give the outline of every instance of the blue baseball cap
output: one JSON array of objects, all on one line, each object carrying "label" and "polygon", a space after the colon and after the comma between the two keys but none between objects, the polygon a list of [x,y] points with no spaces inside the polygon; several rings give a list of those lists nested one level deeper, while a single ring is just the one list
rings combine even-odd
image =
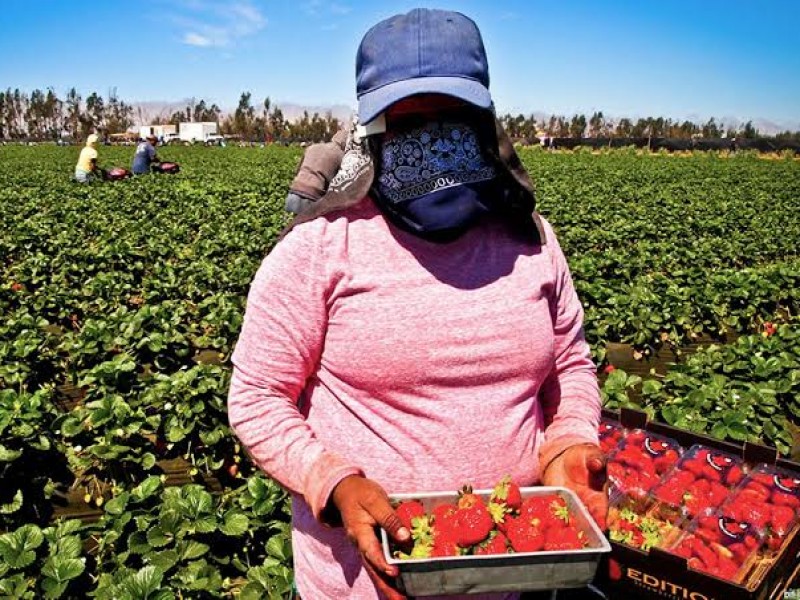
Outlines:
[{"label": "blue baseball cap", "polygon": [[426,93],[435,93],[453,96],[481,108],[491,108],[488,64],[482,37],[475,23],[461,13],[431,9],[414,9],[406,14],[394,16],[378,23],[367,32],[361,42],[356,56],[356,80],[359,120],[362,124],[372,120],[392,104],[409,96]]}]

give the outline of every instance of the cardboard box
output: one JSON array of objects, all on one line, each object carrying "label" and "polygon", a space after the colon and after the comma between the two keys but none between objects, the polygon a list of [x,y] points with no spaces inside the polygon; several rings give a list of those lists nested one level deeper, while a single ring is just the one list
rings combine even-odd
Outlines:
[{"label": "cardboard box", "polygon": [[[632,598],[670,600],[783,600],[784,594],[796,594],[800,599],[800,589],[792,588],[792,578],[799,576],[796,570],[800,564],[800,530],[795,529],[788,537],[780,552],[770,559],[763,559],[755,566],[748,581],[738,584],[730,583],[688,568],[685,559],[656,548],[645,552],[611,541],[612,552],[608,560],[602,564],[595,583],[612,598]],[[800,464],[780,458],[776,449],[749,443],[739,445],[658,423],[649,422],[646,413],[624,408],[620,414],[604,410],[603,418],[618,421],[624,427],[630,429],[639,428],[675,439],[686,448],[700,444],[739,456],[751,467],[763,462],[800,474]]]}]

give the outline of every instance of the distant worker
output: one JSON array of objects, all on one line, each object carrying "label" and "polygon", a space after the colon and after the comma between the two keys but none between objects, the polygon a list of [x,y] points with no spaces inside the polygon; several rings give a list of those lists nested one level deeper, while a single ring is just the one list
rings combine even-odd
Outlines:
[{"label": "distant worker", "polygon": [[97,163],[98,156],[98,152],[96,148],[98,141],[98,136],[95,134],[90,134],[87,138],[85,146],[81,151],[79,157],[75,170],[74,176],[75,180],[81,183],[87,183],[100,176],[101,171]]},{"label": "distant worker", "polygon": [[157,138],[153,135],[148,135],[146,140],[138,144],[133,160],[132,169],[133,174],[138,175],[149,173],[153,164],[159,162],[159,160],[156,154]]}]

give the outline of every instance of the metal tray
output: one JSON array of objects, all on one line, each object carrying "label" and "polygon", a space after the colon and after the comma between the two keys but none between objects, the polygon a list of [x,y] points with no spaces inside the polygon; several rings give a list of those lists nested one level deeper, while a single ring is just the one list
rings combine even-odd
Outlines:
[{"label": "metal tray", "polygon": [[[381,531],[384,554],[388,562],[400,568],[399,582],[402,589],[411,596],[548,590],[583,587],[593,580],[602,555],[611,551],[610,544],[575,493],[563,487],[525,487],[520,490],[523,498],[552,493],[557,493],[564,497],[578,527],[587,533],[589,547],[579,550],[505,554],[494,556],[465,556],[428,559],[398,559],[391,556],[388,537],[385,530]],[[455,501],[459,495],[455,492],[391,494],[390,499],[394,501],[419,499],[428,513],[437,505]],[[476,490],[487,502],[492,490]]]}]

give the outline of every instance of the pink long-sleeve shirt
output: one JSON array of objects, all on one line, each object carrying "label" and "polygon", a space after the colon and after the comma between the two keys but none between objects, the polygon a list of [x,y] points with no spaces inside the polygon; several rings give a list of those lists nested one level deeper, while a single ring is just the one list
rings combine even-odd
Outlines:
[{"label": "pink long-sleeve shirt", "polygon": [[343,598],[370,599],[379,598],[354,546],[346,539],[343,529],[324,526],[318,518],[336,484],[346,476],[360,473],[379,482],[388,493],[455,490],[470,482],[476,488],[491,487],[506,473],[525,486],[536,483],[542,467],[572,443],[597,442],[600,401],[595,368],[582,329],[583,311],[574,290],[568,266],[550,226],[545,222],[546,243],[539,246],[516,240],[498,223],[481,224],[448,245],[428,242],[391,226],[368,198],[354,207],[296,226],[266,257],[252,282],[242,331],[233,356],[234,368],[229,398],[229,417],[233,429],[259,466],[293,493],[293,547],[296,585],[303,600]]}]

